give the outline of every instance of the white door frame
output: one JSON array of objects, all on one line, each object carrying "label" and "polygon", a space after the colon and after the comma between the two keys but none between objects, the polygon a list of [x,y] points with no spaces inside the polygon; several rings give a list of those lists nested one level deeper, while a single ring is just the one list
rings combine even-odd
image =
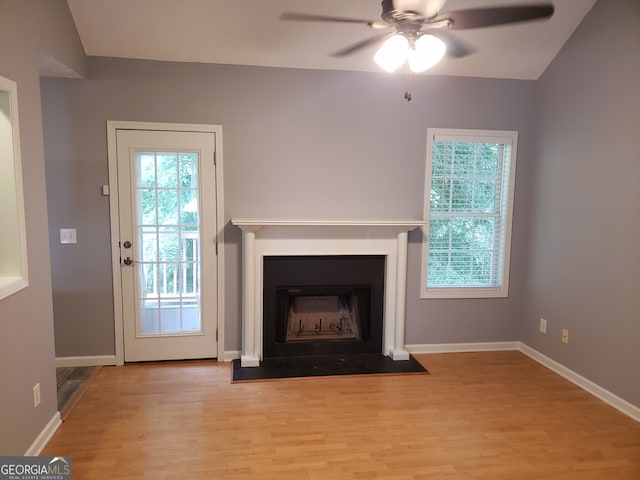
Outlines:
[{"label": "white door frame", "polygon": [[116,135],[117,130],[139,130],[193,132],[209,132],[215,134],[216,142],[216,155],[215,159],[216,169],[216,196],[217,292],[217,351],[218,359],[224,359],[224,270],[224,214],[222,126],[218,125],[194,124],[183,124],[148,122],[118,121],[107,120],[107,128],[110,208],[112,272],[113,284],[115,348],[116,365],[124,365],[124,342],[120,261],[120,249],[118,245],[120,239],[118,193],[118,175]]}]

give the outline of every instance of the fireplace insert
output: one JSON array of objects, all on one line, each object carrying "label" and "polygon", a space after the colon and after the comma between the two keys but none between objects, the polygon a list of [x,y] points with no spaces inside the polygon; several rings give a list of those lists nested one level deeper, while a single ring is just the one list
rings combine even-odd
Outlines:
[{"label": "fireplace insert", "polygon": [[382,346],[385,256],[370,255],[362,256],[264,256],[263,283],[263,354],[265,358],[273,357],[357,353],[381,353]]}]

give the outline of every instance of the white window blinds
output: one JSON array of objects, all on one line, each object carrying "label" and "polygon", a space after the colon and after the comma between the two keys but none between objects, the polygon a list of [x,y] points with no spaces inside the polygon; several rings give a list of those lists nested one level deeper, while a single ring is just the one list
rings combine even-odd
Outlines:
[{"label": "white window blinds", "polygon": [[424,296],[506,296],[507,287],[512,195],[516,132],[447,131],[441,133],[430,131],[429,146],[426,216],[428,223],[425,253],[426,272],[423,278]]}]

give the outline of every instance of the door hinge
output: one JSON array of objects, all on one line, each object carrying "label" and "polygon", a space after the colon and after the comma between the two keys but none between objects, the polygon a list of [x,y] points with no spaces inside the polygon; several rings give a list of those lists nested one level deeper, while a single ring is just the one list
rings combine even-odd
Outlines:
[{"label": "door hinge", "polygon": [[216,338],[216,342],[218,342],[218,329],[216,329],[216,335],[215,333]]},{"label": "door hinge", "polygon": [[213,157],[214,163],[214,165],[217,165],[217,151],[214,151]]}]

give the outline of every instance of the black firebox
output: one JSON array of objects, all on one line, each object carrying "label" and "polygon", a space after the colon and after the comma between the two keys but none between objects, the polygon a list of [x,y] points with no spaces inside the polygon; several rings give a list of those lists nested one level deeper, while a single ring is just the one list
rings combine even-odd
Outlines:
[{"label": "black firebox", "polygon": [[265,358],[292,356],[361,353],[382,353],[384,297],[385,255],[337,255],[333,256],[264,256],[263,275],[263,354]]}]

